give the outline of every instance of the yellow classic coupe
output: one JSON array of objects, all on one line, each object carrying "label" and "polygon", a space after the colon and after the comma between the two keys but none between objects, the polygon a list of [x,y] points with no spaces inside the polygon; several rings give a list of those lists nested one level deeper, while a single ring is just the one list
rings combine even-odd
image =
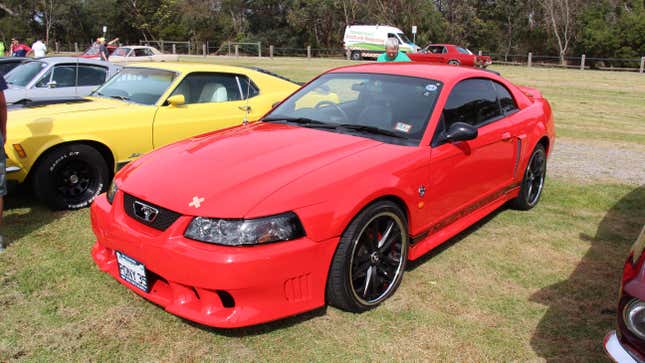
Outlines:
[{"label": "yellow classic coupe", "polygon": [[[32,104],[10,111],[5,151],[8,157],[6,168],[8,182],[30,183],[36,196],[53,209],[76,209],[88,206],[96,196],[106,188],[115,170],[145,153],[175,141],[210,131],[234,126],[246,121],[257,120],[275,104],[299,88],[298,84],[268,72],[257,69],[194,63],[148,63],[124,68],[88,97],[55,104],[43,105]],[[170,164],[167,172],[173,173]]]}]

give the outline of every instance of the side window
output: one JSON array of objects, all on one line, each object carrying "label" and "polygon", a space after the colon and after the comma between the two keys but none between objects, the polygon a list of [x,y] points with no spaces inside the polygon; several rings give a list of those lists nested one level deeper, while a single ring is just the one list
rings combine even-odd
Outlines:
[{"label": "side window", "polygon": [[484,79],[468,79],[461,82],[454,87],[447,101],[443,111],[443,115],[445,122],[445,129],[449,128],[454,122],[464,122],[476,126],[495,118],[501,116],[500,110],[495,89],[493,88],[492,81]]},{"label": "side window", "polygon": [[172,95],[176,95],[180,94],[184,95],[186,104],[205,103],[213,103],[233,101],[242,99],[236,75],[231,74],[213,73],[192,73],[187,75],[173,92]]},{"label": "side window", "polygon": [[398,41],[399,44],[401,44],[401,42],[398,38],[394,33],[388,33],[387,36],[387,38],[393,38]]},{"label": "side window", "polygon": [[239,82],[241,90],[241,99],[245,99],[254,97],[259,94],[259,90],[255,84],[249,78],[245,76],[239,75],[237,78]]},{"label": "side window", "polygon": [[441,53],[443,54],[447,54],[448,52],[447,48],[446,47],[442,47],[442,49]]},{"label": "side window", "polygon": [[67,87],[74,87],[76,83],[76,65],[59,65],[54,67],[53,71],[52,82],[56,82],[56,88]]},{"label": "side window", "polygon": [[155,54],[152,51],[152,50],[146,48],[145,51],[145,55],[149,56],[153,56]]},{"label": "side window", "polygon": [[53,68],[49,68],[51,69],[45,73],[35,86],[39,88],[46,88],[51,79],[52,71],[53,73]]},{"label": "side window", "polygon": [[508,114],[516,111],[518,108],[512,96],[505,86],[497,82],[493,82],[494,88],[495,88],[500,105],[503,114]]},{"label": "side window", "polygon": [[135,57],[146,56],[148,55],[146,51],[148,50],[144,48],[137,48],[139,49],[134,49],[134,55]]},{"label": "side window", "polygon": [[461,47],[457,47],[458,52],[462,54],[470,54],[467,50]]},{"label": "side window", "polygon": [[79,65],[78,70],[78,86],[95,86],[103,84],[105,81],[107,73],[107,69],[97,66]]}]

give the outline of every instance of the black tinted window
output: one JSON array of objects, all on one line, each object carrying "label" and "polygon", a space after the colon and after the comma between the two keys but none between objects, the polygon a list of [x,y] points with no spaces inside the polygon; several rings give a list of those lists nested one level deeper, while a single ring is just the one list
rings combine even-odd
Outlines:
[{"label": "black tinted window", "polygon": [[54,68],[52,80],[54,82],[56,82],[56,87],[74,87],[76,78],[76,67],[71,65],[64,65],[62,66],[55,66]]},{"label": "black tinted window", "polygon": [[500,104],[503,113],[506,114],[513,112],[518,109],[512,96],[506,87],[496,82],[492,82],[496,91]]},{"label": "black tinted window", "polygon": [[86,66],[80,65],[78,69],[78,86],[95,86],[103,84],[105,82],[107,71],[105,68],[94,66]]},{"label": "black tinted window", "polygon": [[496,93],[491,81],[483,79],[469,79],[459,83],[458,85],[454,87],[446,103],[443,113],[446,129],[456,122],[464,122],[476,126],[501,115]]}]

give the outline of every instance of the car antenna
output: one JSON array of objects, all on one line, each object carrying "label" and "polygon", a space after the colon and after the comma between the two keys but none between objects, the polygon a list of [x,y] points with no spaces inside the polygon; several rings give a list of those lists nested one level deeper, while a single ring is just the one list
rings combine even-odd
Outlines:
[{"label": "car antenna", "polygon": [[246,102],[246,104],[244,107],[245,115],[244,113],[243,123],[241,124],[246,125],[248,124],[248,118],[250,109],[249,102],[250,81],[250,80],[247,76],[246,83],[247,81],[247,85]]}]

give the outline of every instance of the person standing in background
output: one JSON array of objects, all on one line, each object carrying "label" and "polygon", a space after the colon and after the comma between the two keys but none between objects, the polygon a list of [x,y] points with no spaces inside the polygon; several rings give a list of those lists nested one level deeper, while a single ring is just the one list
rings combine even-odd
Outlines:
[{"label": "person standing in background", "polygon": [[[0,72],[0,148],[0,219],[0,225],[2,224],[3,198],[7,193],[6,182],[6,158],[4,150],[4,144],[6,139],[7,107],[4,94],[4,90],[7,89],[7,85],[2,74]],[[3,238],[0,233],[0,251],[4,250]]]},{"label": "person standing in background", "polygon": [[25,57],[28,53],[32,51],[32,49],[28,46],[24,44],[20,43],[20,39],[14,38],[12,40],[12,44],[10,50],[11,56],[20,57]]},{"label": "person standing in background", "polygon": [[31,49],[32,47],[33,56],[36,58],[44,57],[46,53],[47,49],[46,45],[39,39],[41,38],[37,38],[37,40],[32,44]]},{"label": "person standing in background", "polygon": [[0,41],[0,56],[4,56],[5,54],[5,46],[4,41]]},{"label": "person standing in background", "polygon": [[99,48],[99,53],[100,59],[104,61],[108,61],[109,54],[105,42],[106,44],[105,38],[101,37],[97,39],[97,41]]}]

